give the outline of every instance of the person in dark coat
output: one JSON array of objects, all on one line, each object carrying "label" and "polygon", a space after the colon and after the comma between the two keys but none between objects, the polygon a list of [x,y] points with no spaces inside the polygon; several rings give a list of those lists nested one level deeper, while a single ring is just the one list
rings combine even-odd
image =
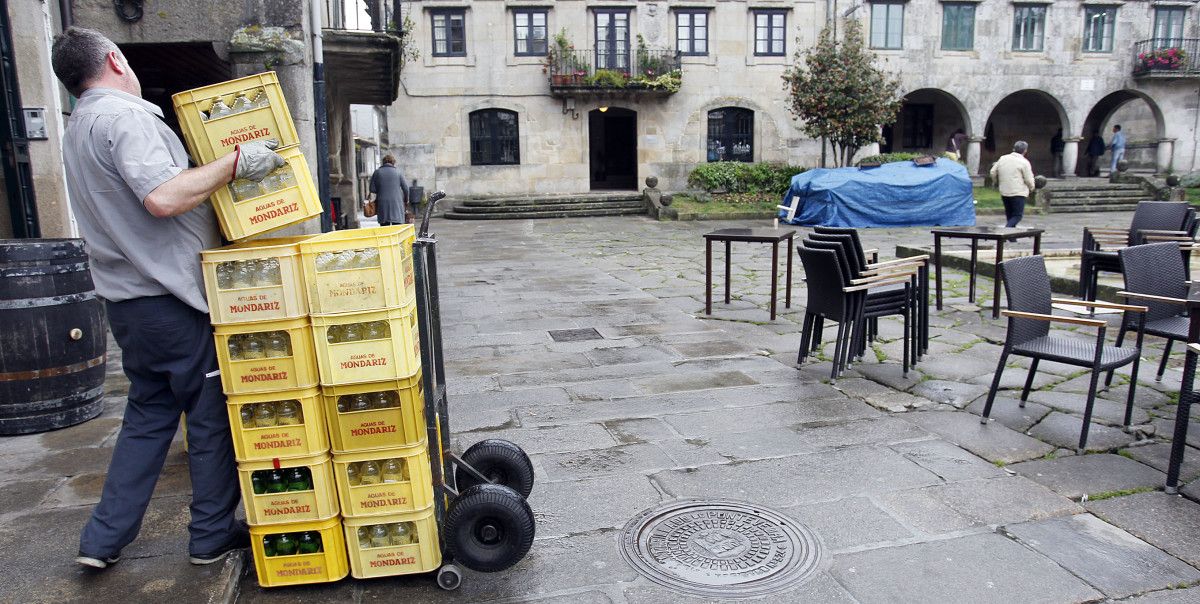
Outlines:
[{"label": "person in dark coat", "polygon": [[383,163],[372,175],[370,180],[368,201],[376,201],[377,220],[380,226],[384,226],[404,224],[408,222],[406,213],[409,196],[409,188],[402,173],[395,165],[395,157],[389,154],[384,156]]},{"label": "person in dark coat", "polygon": [[1094,129],[1086,150],[1087,161],[1086,166],[1086,176],[1091,177],[1100,176],[1100,171],[1098,164],[1098,158],[1104,154],[1106,150],[1106,145],[1104,140],[1100,133],[1099,129]]},{"label": "person in dark coat", "polygon": [[1063,159],[1063,154],[1065,146],[1062,134],[1062,130],[1060,127],[1050,141],[1050,149],[1052,157],[1052,177],[1057,178],[1061,178],[1064,172]]}]

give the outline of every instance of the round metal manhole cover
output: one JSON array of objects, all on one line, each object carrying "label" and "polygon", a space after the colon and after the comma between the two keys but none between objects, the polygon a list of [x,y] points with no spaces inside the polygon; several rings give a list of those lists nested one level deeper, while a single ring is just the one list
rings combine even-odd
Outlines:
[{"label": "round metal manhole cover", "polygon": [[821,542],[811,530],[781,513],[748,503],[729,500],[677,500],[645,511],[628,523],[623,530],[621,551],[623,558],[641,574],[656,583],[687,593],[725,598],[753,598],[792,588],[809,579],[818,568],[821,558]]}]

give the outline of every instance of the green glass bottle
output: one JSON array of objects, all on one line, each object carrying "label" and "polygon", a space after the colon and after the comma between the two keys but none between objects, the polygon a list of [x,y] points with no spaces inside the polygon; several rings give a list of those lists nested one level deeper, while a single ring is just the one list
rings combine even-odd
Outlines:
[{"label": "green glass bottle", "polygon": [[283,556],[289,556],[297,553],[298,546],[297,535],[290,533],[279,534],[275,542],[275,547],[276,555]]},{"label": "green glass bottle", "polygon": [[253,493],[256,495],[263,495],[267,490],[265,472],[260,470],[251,473],[251,480]]},{"label": "green glass bottle", "polygon": [[281,493],[288,490],[288,481],[283,471],[278,469],[274,469],[270,471],[266,487],[266,491],[269,493]]},{"label": "green glass bottle", "polygon": [[322,546],[320,534],[314,531],[307,531],[300,534],[298,542],[298,554],[312,554],[322,552]]},{"label": "green glass bottle", "polygon": [[287,471],[288,484],[287,491],[306,491],[312,489],[311,478],[311,473],[307,471],[307,468],[301,467],[296,467]]},{"label": "green glass bottle", "polygon": [[267,557],[273,557],[277,555],[276,544],[276,535],[267,535],[263,537],[263,545],[264,555]]}]

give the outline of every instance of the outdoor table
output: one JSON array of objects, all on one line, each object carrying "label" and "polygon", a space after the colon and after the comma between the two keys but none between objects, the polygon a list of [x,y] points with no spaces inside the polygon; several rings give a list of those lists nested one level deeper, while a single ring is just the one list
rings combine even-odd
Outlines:
[{"label": "outdoor table", "polygon": [[1200,343],[1200,284],[1192,284],[1189,289],[1186,308],[1189,318],[1189,328],[1188,343],[1180,389],[1179,401],[1177,407],[1165,491],[1169,494],[1178,494],[1180,472],[1186,447],[1186,440],[1189,424],[1190,408],[1200,396],[1193,388],[1193,383],[1199,355],[1195,344]]},{"label": "outdoor table", "polygon": [[712,245],[713,241],[724,242],[725,249],[724,303],[730,303],[731,242],[772,243],[772,272],[770,318],[775,321],[778,280],[778,251],[780,242],[787,240],[787,250],[785,308],[791,308],[793,246],[794,230],[773,228],[730,228],[717,230],[704,234],[706,245],[706,301],[705,314],[712,315]]},{"label": "outdoor table", "polygon": [[974,302],[975,298],[978,245],[981,240],[996,241],[996,269],[993,298],[993,318],[999,318],[999,310],[1001,287],[1001,280],[998,267],[1003,260],[1003,250],[1005,242],[1012,241],[1027,237],[1033,237],[1033,255],[1040,254],[1041,236],[1044,230],[1013,227],[959,227],[937,228],[930,230],[934,236],[934,253],[936,292],[936,309],[941,310],[943,306],[942,261],[942,238],[960,238],[969,239],[971,248],[969,279],[969,301]]}]

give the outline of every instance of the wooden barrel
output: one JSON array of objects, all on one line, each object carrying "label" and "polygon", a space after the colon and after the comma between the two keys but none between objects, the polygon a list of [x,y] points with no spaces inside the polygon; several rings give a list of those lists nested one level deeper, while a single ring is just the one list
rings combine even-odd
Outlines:
[{"label": "wooden barrel", "polygon": [[0,240],[0,435],[22,434],[62,428],[94,418],[102,411],[106,345],[106,320],[102,303],[96,296],[83,241],[79,239],[32,239],[28,240]]}]

